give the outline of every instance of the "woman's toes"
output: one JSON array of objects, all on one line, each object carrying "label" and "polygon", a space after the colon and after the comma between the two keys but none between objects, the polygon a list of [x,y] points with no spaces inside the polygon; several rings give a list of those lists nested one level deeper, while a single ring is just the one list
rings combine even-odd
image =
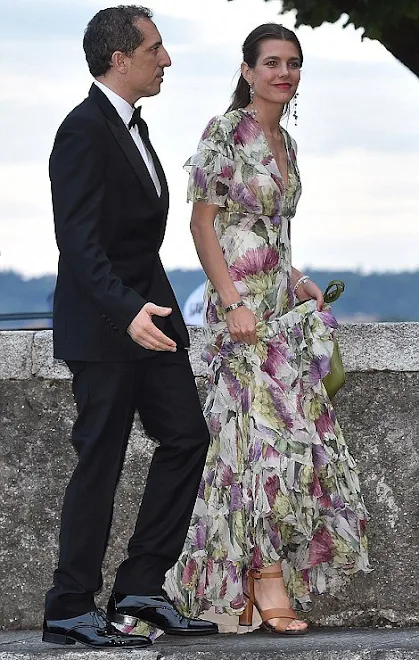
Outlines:
[{"label": "woman's toes", "polygon": [[290,623],[287,627],[288,630],[306,630],[308,626],[309,625],[305,622],[300,620],[295,620],[291,622]]}]

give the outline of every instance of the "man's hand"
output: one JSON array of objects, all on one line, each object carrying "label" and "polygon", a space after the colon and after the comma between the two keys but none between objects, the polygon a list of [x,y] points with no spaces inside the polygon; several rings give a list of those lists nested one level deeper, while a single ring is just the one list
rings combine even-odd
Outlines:
[{"label": "man's hand", "polygon": [[226,320],[229,332],[233,341],[238,342],[243,342],[249,344],[257,344],[256,327],[256,318],[252,311],[245,306],[241,306],[234,310],[226,313]]},{"label": "man's hand", "polygon": [[174,352],[178,349],[176,343],[159,330],[152,320],[153,315],[165,317],[171,314],[172,308],[158,306],[151,302],[147,302],[140,311],[127,328],[127,332],[134,341],[144,348],[156,351],[169,351]]}]

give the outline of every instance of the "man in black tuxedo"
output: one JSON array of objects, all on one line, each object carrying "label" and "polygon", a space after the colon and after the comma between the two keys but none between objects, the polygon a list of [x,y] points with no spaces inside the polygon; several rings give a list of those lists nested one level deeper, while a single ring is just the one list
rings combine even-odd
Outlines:
[{"label": "man in black tuxedo", "polygon": [[[65,360],[73,375],[73,391],[79,412],[71,435],[79,460],[66,491],[62,511],[59,564],[54,574],[54,587],[47,593],[43,641],[72,644],[78,641],[94,647],[146,646],[150,640],[118,632],[111,622],[134,625],[140,618],[171,634],[206,634],[218,631],[213,623],[181,617],[162,590],[166,571],[174,565],[183,546],[207,452],[209,440],[186,350],[189,344],[188,333],[158,254],[164,235],[168,206],[168,192],[164,172],[149,140],[147,126],[133,105],[140,98],[158,94],[169,59],[149,9],[135,6],[122,6],[99,11],[88,24],[83,44],[89,69],[95,80],[87,98],[69,114],[58,130],[50,161],[50,168],[56,237],[60,255],[54,303],[54,357]],[[101,567],[109,536],[114,497],[136,409],[148,434],[159,442],[152,461],[136,525],[128,547],[128,556],[118,569],[106,615],[95,607],[94,595],[102,585]]]}]

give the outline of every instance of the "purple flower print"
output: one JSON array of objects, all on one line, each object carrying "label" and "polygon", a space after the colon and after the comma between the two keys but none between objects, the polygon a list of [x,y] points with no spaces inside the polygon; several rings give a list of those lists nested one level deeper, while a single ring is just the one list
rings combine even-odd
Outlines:
[{"label": "purple flower print", "polygon": [[186,586],[193,584],[193,579],[197,571],[197,567],[196,563],[194,559],[190,558],[187,562],[182,574],[182,584]]},{"label": "purple flower print", "polygon": [[217,312],[217,308],[215,304],[211,301],[210,301],[207,306],[206,319],[209,324],[214,324],[218,323],[220,319],[219,318]]},{"label": "purple flower print", "polygon": [[242,497],[241,486],[232,482],[230,490],[230,512],[232,513],[236,511],[242,511]]},{"label": "purple flower print", "polygon": [[222,426],[220,419],[221,415],[220,413],[211,413],[209,416],[207,421],[209,429],[211,435],[216,435],[221,432]]},{"label": "purple flower print", "polygon": [[[277,458],[279,457],[279,453],[278,452],[275,448],[270,445],[268,445],[265,450],[264,452],[264,456],[265,460],[269,460],[273,458]],[[266,428],[267,434],[267,435],[271,437],[273,439],[275,434],[269,431],[271,430],[267,429]]]},{"label": "purple flower print", "polygon": [[233,374],[226,364],[223,365],[222,376],[224,382],[228,390],[229,394],[235,401],[241,399],[242,389],[239,382]]},{"label": "purple flower print", "polygon": [[218,351],[213,349],[215,348],[211,345],[207,345],[204,349],[201,354],[201,359],[209,365],[210,365],[216,355],[217,355]]},{"label": "purple flower print", "polygon": [[277,495],[280,489],[280,481],[278,475],[274,475],[267,478],[264,487],[265,492],[267,496],[270,507],[272,508],[274,504]]},{"label": "purple flower print", "polygon": [[200,579],[197,586],[196,591],[196,597],[197,599],[202,598],[205,596],[205,581],[202,579]]},{"label": "purple flower print", "polygon": [[235,564],[231,562],[227,562],[227,572],[229,577],[232,582],[236,584],[239,582],[239,578],[237,572],[237,570]]},{"label": "purple flower print", "polygon": [[321,468],[329,463],[329,459],[325,450],[323,446],[318,444],[312,444],[312,454],[313,466],[316,472],[320,472]]},{"label": "purple flower print", "polygon": [[332,554],[333,540],[330,533],[325,526],[323,526],[316,531],[310,543],[309,550],[309,563],[311,567],[313,567],[324,562],[328,562],[332,560],[333,556]]},{"label": "purple flower print", "polygon": [[288,308],[289,307],[290,308],[293,306],[295,297],[290,279],[288,279],[287,284]]},{"label": "purple flower print", "polygon": [[325,492],[323,492],[323,493],[319,499],[319,504],[320,508],[323,513],[330,509],[332,505],[332,501],[329,493]]},{"label": "purple flower print", "polygon": [[262,453],[262,445],[260,439],[256,438],[255,438],[253,442],[249,445],[249,450],[248,459],[250,463],[254,463],[259,461],[261,457]]},{"label": "purple flower print", "polygon": [[334,329],[338,328],[338,324],[339,325],[330,308],[327,308],[320,312],[319,311],[319,315],[323,322],[326,326]]},{"label": "purple flower print", "polygon": [[238,610],[244,607],[245,603],[244,596],[241,594],[237,594],[234,599],[230,602],[230,607],[234,610]]},{"label": "purple flower print", "polygon": [[213,126],[217,121],[217,117],[213,117],[208,123],[202,135],[201,140],[204,140],[208,138],[212,132],[212,128]]},{"label": "purple flower print", "polygon": [[293,327],[293,333],[296,339],[301,339],[303,338],[303,332],[301,326],[297,325]]},{"label": "purple flower print", "polygon": [[250,394],[248,388],[244,387],[243,389],[242,387],[241,400],[241,405],[243,414],[247,413],[249,411],[250,405]]},{"label": "purple flower print", "polygon": [[284,183],[282,179],[277,176],[274,172],[271,172],[271,177],[282,193],[284,189]]},{"label": "purple flower print", "polygon": [[220,459],[220,469],[221,467],[220,480],[221,486],[225,486],[224,487],[232,485],[233,479],[233,474],[231,466],[225,466]]},{"label": "purple flower print", "polygon": [[322,496],[323,492],[319,479],[316,474],[315,476],[314,474],[313,480],[309,486],[309,492],[312,497],[319,498]]},{"label": "purple flower print", "polygon": [[208,471],[206,479],[206,485],[207,483],[210,487],[213,484],[215,476],[215,471],[213,468]]},{"label": "purple flower print", "polygon": [[248,144],[260,135],[262,130],[258,122],[257,122],[249,115],[247,115],[237,125],[234,131],[234,140],[235,144],[239,144],[244,145]]},{"label": "purple flower print", "polygon": [[[334,433],[334,428],[332,420],[330,418],[328,411],[322,414],[315,420],[315,424],[317,432],[322,440],[327,433]],[[314,446],[313,449],[314,451]]]},{"label": "purple flower print", "polygon": [[219,594],[219,598],[222,599],[224,598],[227,592],[227,577],[226,574],[223,578],[220,589]]},{"label": "purple flower print", "polygon": [[230,198],[235,202],[236,202],[246,209],[247,212],[251,212],[256,213],[260,211],[260,203],[256,196],[251,193],[249,189],[243,183],[239,183],[232,181],[230,188]]},{"label": "purple flower print", "polygon": [[197,188],[205,194],[207,190],[207,182],[205,174],[202,168],[196,167],[194,173],[194,181]]},{"label": "purple flower print", "polygon": [[198,491],[197,498],[203,500],[204,498],[205,482],[203,478],[201,478],[201,479]]},{"label": "purple flower print", "polygon": [[337,511],[342,510],[346,507],[344,502],[338,494],[333,494],[332,499],[332,504],[333,508]]},{"label": "purple flower print", "polygon": [[310,574],[308,569],[303,569],[301,572],[302,578],[305,584],[308,585],[310,584]]},{"label": "purple flower print", "polygon": [[251,561],[251,568],[260,569],[263,567],[263,559],[261,551],[259,547],[260,546],[255,546],[253,549]]},{"label": "purple flower print", "polygon": [[277,338],[269,342],[267,349],[267,356],[266,360],[262,363],[261,367],[263,371],[264,371],[272,377],[279,373],[279,370],[282,365],[286,363],[286,354],[287,350],[286,346],[284,346],[282,341],[279,341]]},{"label": "purple flower print", "polygon": [[279,260],[278,252],[274,249],[269,247],[263,247],[259,248],[249,249],[243,256],[238,259],[230,266],[229,271],[231,276],[234,281],[237,281],[245,278],[245,277],[262,273],[269,273],[277,268]]},{"label": "purple flower print", "polygon": [[220,174],[222,178],[227,179],[231,179],[234,173],[234,167],[227,158],[222,160],[222,164],[220,170]]},{"label": "purple flower print", "polygon": [[330,357],[322,355],[318,357],[316,355],[313,359],[311,363],[309,372],[310,376],[310,380],[313,385],[317,384],[324,376],[329,373],[330,369]]},{"label": "purple flower print", "polygon": [[196,548],[199,550],[205,550],[206,534],[206,526],[203,518],[199,518],[196,528],[195,540]]},{"label": "purple flower print", "polygon": [[272,399],[274,406],[276,412],[281,420],[290,431],[293,428],[294,422],[293,416],[286,406],[283,393],[279,387],[275,387],[269,386],[268,389]]},{"label": "purple flower print", "polygon": [[277,551],[282,547],[282,541],[280,533],[277,525],[273,525],[268,528],[268,533],[269,539],[274,549]]}]

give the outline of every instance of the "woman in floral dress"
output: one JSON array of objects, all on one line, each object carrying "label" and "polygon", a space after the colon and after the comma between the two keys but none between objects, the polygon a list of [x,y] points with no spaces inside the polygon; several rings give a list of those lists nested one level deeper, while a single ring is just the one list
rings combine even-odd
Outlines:
[{"label": "woman in floral dress", "polygon": [[367,515],[360,492],[356,466],[346,444],[321,379],[328,373],[335,319],[324,303],[321,289],[291,265],[290,220],[294,216],[301,189],[294,140],[279,124],[297,90],[303,58],[297,35],[275,22],[257,27],[247,38],[243,46],[242,74],[227,114],[211,119],[202,136],[197,152],[185,165],[190,171],[188,198],[194,202],[191,226],[198,254],[209,279],[206,290],[206,360],[208,364],[209,390],[204,412],[213,438],[186,542],[178,564],[167,574],[166,590],[183,612],[195,616],[213,605],[218,613],[242,614],[241,623],[250,624],[253,602],[262,614],[263,628],[273,632],[301,635],[308,625],[297,619],[289,604],[309,610],[310,595],[325,592],[330,577],[339,569],[347,574],[370,570],[364,529]]}]

